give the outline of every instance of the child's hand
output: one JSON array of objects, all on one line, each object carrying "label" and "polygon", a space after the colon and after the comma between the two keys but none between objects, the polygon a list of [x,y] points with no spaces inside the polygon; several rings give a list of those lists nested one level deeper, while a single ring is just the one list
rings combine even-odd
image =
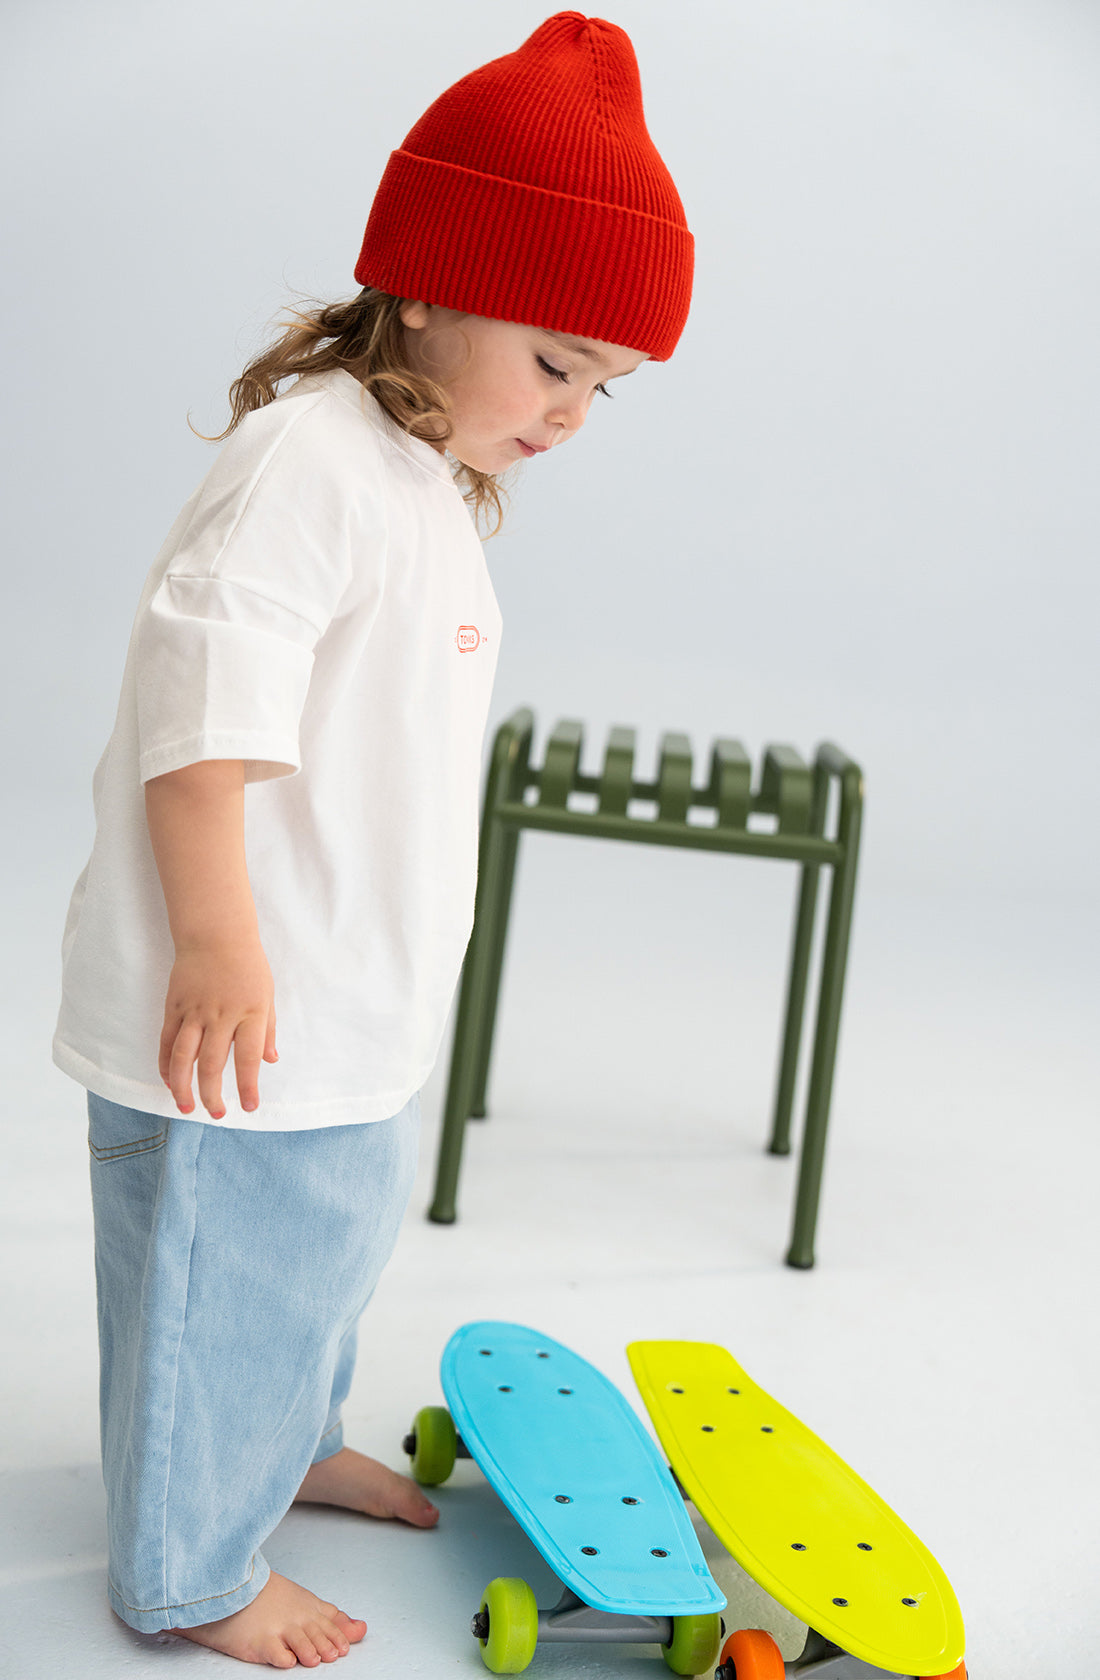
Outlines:
[{"label": "child's hand", "polygon": [[259,1107],[259,1062],[276,1062],[274,992],[271,972],[259,939],[231,945],[199,945],[178,949],[169,982],[159,1053],[159,1070],[183,1115],[193,1113],[192,1077],[197,1067],[199,1100],[213,1119],[223,1119],[226,1112],[221,1093],[222,1077],[232,1045],[240,1104],[247,1113]]},{"label": "child's hand", "polygon": [[159,1071],[184,1115],[193,1112],[192,1077],[197,1064],[200,1101],[214,1120],[225,1118],[220,1082],[232,1046],[242,1109],[252,1113],[259,1105],[258,1077],[260,1060],[277,1061],[272,976],[260,940],[247,869],[244,842],[244,766],[241,760],[202,760],[150,780],[144,789],[150,838],[163,890],[176,955],[168,987],[159,1055]]}]

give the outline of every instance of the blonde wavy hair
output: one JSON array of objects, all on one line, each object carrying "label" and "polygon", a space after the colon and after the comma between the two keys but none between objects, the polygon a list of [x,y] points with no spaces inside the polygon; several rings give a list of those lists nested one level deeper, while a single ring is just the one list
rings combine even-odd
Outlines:
[{"label": "blonde wavy hair", "polygon": [[[409,368],[400,309],[404,300],[367,287],[354,298],[325,306],[319,303],[293,310],[280,337],[251,361],[229,389],[232,418],[225,430],[208,441],[221,441],[229,436],[249,413],[273,401],[283,380],[296,376],[342,369],[357,378],[398,426],[408,434],[435,445],[446,445],[453,433],[448,396],[444,387]],[[492,537],[502,525],[506,496],[497,477],[457,462],[453,476],[485,537]]]}]

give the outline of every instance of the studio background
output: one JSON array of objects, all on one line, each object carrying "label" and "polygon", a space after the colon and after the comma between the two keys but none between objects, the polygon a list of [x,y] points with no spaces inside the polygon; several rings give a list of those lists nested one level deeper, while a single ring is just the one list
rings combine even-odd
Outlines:
[{"label": "studio background", "polygon": [[[608,726],[636,724],[645,775],[662,729],[847,749],[868,778],[862,867],[823,1216],[823,1271],[805,1279],[779,1273],[790,1181],[766,1179],[755,1152],[764,1133],[790,881],[767,864],[541,841],[523,857],[493,1110],[516,1108],[477,1159],[520,1178],[552,1171],[539,1151],[553,1125],[565,1151],[602,1136],[583,1174],[600,1225],[575,1217],[561,1286],[614,1274],[631,1240],[599,1186],[614,1181],[616,1148],[646,1160],[645,1117],[677,1140],[686,1200],[722,1155],[722,1254],[699,1263],[735,1301],[767,1364],[769,1332],[894,1403],[899,1369],[884,1356],[876,1290],[893,1291],[911,1314],[908,1343],[1001,1435],[977,1470],[942,1409],[921,1447],[972,1485],[956,1519],[929,1507],[922,1533],[944,1523],[988,1675],[1066,1673],[1098,1632],[1082,1522],[1059,1516],[1094,1502],[1100,13],[1073,0],[615,0],[642,69],[648,125],[682,195],[697,244],[697,283],[688,329],[671,361],[615,385],[582,434],[521,471],[504,531],[486,551],[506,623],[491,723],[527,702],[546,730],[562,715],[588,723],[588,766],[597,764]],[[9,1303],[12,1475],[95,1457],[80,1094],[49,1066],[59,945],[69,891],[92,837],[90,777],[112,723],[132,615],[145,573],[227,419],[226,388],[295,296],[333,298],[355,291],[351,270],[386,156],[445,85],[514,48],[549,9],[530,0],[6,0],[3,88],[6,988],[12,1264],[34,1283]],[[850,1412],[792,1356],[783,1396],[869,1470],[892,1472],[886,1427],[838,1440]],[[1051,1443],[1038,1396],[998,1410],[998,1374],[1011,1349],[1056,1384],[1063,1437]],[[476,1228],[416,1224],[426,1276]],[[1036,1570],[1060,1606],[1052,1636],[1060,1667],[1034,1627]],[[648,1297],[693,1272],[669,1236]],[[1003,1549],[981,1561],[978,1533],[992,1520]],[[81,1431],[49,1395],[81,1394]]]}]

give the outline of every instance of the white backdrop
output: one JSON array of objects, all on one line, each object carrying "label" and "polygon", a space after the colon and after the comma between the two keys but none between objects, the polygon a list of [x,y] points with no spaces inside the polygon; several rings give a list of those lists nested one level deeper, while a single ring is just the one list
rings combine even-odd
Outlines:
[{"label": "white backdrop", "polygon": [[[936,1547],[965,1605],[975,1675],[1094,1674],[1097,1343],[1096,1118],[1097,536],[1100,244],[1100,7],[1073,0],[607,0],[637,45],[651,130],[678,183],[699,245],[696,307],[676,357],[622,382],[569,448],[527,465],[507,532],[487,550],[507,624],[493,711],[587,718],[593,757],[611,721],[640,724],[650,762],[661,727],[800,745],[833,736],[867,767],[868,820],[816,1271],[781,1268],[793,1166],[762,1154],[793,873],[652,848],[525,840],[487,1128],[471,1128],[458,1226],[425,1223],[431,1144],[401,1246],[372,1314],[353,1424],[370,1451],[399,1441],[453,1324],[476,1315],[531,1318],[627,1382],[620,1348],[629,1333],[719,1336],[861,1469]],[[4,364],[5,853],[4,1154],[0,1231],[13,1278],[0,1309],[0,1357],[14,1396],[0,1460],[13,1518],[0,1538],[0,1611],[26,1680],[151,1672],[102,1607],[102,1509],[96,1473],[94,1311],[79,1091],[49,1066],[65,903],[91,837],[90,774],[111,725],[131,617],[145,569],[212,452],[186,429],[223,426],[226,388],[292,292],[347,296],[368,206],[388,153],[444,85],[518,43],[545,16],[545,0],[2,0]],[[373,1580],[371,1664],[398,1633],[409,1679],[470,1658],[461,1601],[484,1540],[450,1520],[439,1616],[423,1617],[423,1566],[375,1529],[283,1529],[279,1556],[324,1592]],[[429,1124],[440,1108],[446,1056],[425,1091]]]},{"label": "white backdrop", "polygon": [[[718,0],[670,8],[665,0],[620,0],[610,9],[637,45],[651,130],[678,183],[699,246],[696,307],[676,357],[625,382],[568,450],[528,467],[507,532],[488,551],[507,625],[494,714],[532,701],[545,728],[560,714],[588,718],[596,755],[607,723],[637,722],[650,756],[660,727],[742,734],[755,755],[768,740],[839,739],[869,773],[868,881],[940,890],[1090,888],[1096,819],[1097,298],[1100,293],[1100,13],[1069,0]],[[545,0],[411,0],[387,7],[360,0],[9,0],[5,9],[6,463],[13,476],[4,502],[10,779],[23,773],[43,812],[67,811],[79,855],[89,823],[88,777],[110,725],[132,609],[152,554],[211,454],[184,424],[221,429],[227,385],[292,291],[345,296],[371,197],[388,153],[441,88],[476,64],[513,48],[546,14]]]}]

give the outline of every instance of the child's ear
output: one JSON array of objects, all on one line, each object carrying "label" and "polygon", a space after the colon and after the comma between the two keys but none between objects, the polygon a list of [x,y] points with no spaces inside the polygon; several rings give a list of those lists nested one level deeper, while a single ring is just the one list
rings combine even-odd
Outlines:
[{"label": "child's ear", "polygon": [[430,307],[421,301],[409,300],[403,300],[400,305],[398,313],[403,325],[414,330],[422,330],[428,326],[430,319]]}]

